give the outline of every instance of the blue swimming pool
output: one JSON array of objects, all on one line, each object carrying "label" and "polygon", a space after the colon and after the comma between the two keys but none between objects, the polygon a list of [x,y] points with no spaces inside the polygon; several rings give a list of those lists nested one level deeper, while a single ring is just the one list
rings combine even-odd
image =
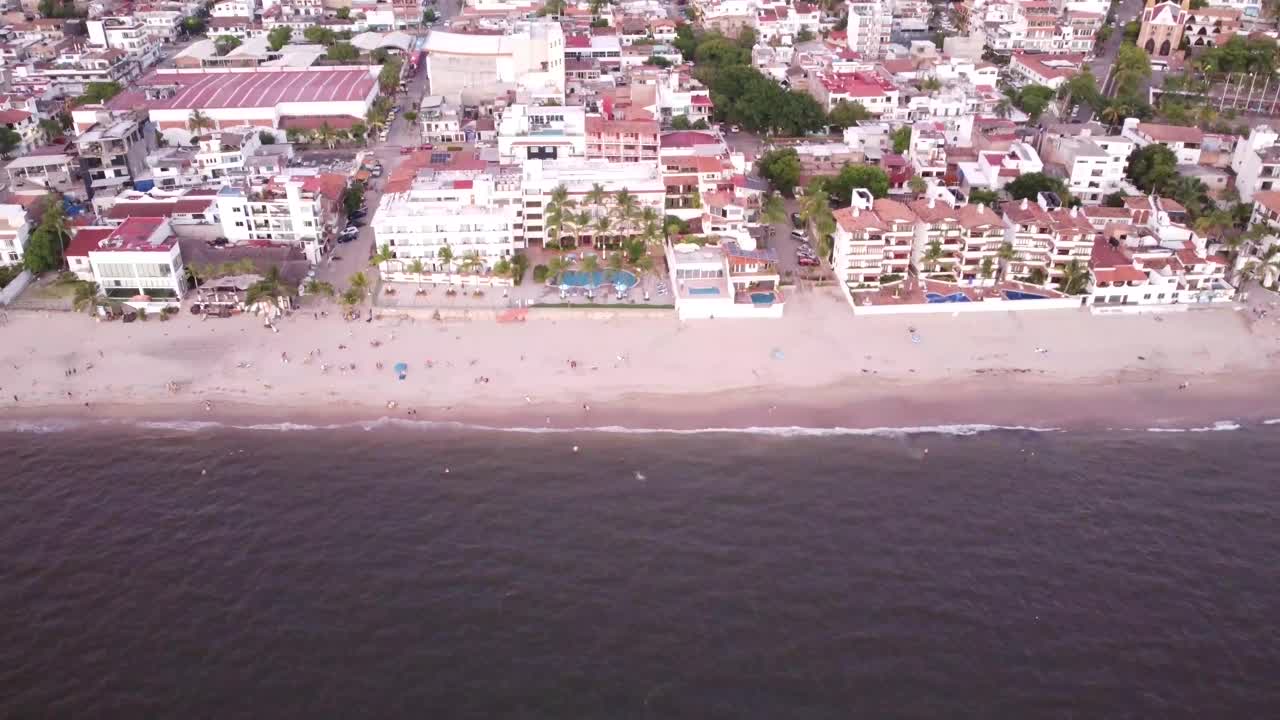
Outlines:
[{"label": "blue swimming pool", "polygon": [[926,294],[926,299],[928,303],[951,303],[970,302],[969,298],[962,292],[957,292],[946,295],[930,292]]},{"label": "blue swimming pool", "polygon": [[688,295],[719,295],[720,293],[719,288],[713,287],[697,287],[693,288],[688,288]]},{"label": "blue swimming pool", "polygon": [[751,302],[756,305],[770,305],[774,302],[775,297],[773,292],[756,292],[750,294]]},{"label": "blue swimming pool", "polygon": [[564,284],[572,287],[591,287],[612,286],[618,284],[623,284],[629,289],[635,286],[638,282],[636,276],[626,271],[614,271],[610,270],[590,272],[575,270],[569,270],[562,273],[559,278],[549,282],[549,284],[556,285]]},{"label": "blue swimming pool", "polygon": [[1002,292],[1006,299],[1011,300],[1042,299],[1046,299],[1046,296],[1034,293],[1012,290],[1007,290]]}]

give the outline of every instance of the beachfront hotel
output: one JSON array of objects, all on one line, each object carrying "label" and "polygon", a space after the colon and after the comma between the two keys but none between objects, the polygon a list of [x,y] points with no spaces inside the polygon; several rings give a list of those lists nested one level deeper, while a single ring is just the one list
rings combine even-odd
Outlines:
[{"label": "beachfront hotel", "polygon": [[[546,211],[554,190],[562,185],[568,192],[569,198],[576,203],[578,213],[588,209],[587,197],[598,184],[610,196],[624,190],[635,199],[637,212],[650,207],[661,216],[664,212],[666,189],[657,162],[613,162],[606,160],[525,160],[521,167],[525,243],[529,246],[545,245],[548,240],[566,245],[596,245],[600,243],[593,230],[580,233],[562,232],[560,238],[547,238]],[[625,227],[619,224],[610,228],[610,234],[622,235],[635,232],[637,227]]]},{"label": "beachfront hotel", "polygon": [[781,279],[776,252],[772,249],[761,249],[731,241],[724,241],[717,245],[701,245],[690,243],[666,243],[665,254],[670,272],[677,315],[681,319],[782,318],[785,300],[780,287]]},{"label": "beachfront hotel", "polygon": [[[456,168],[424,169],[403,189],[398,185],[381,197],[372,225],[376,247],[387,246],[395,259],[387,263],[383,270],[387,279],[400,280],[409,264],[416,260],[430,273],[452,273],[464,262],[490,268],[501,259],[510,258],[518,248],[523,248],[521,177],[516,166],[496,166],[490,169],[477,169],[468,165]],[[440,255],[446,246],[452,256],[448,262]]]}]

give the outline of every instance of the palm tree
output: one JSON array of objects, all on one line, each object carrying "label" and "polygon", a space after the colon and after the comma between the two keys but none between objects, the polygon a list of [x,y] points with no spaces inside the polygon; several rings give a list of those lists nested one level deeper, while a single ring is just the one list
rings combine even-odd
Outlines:
[{"label": "palm tree", "polygon": [[1121,121],[1127,117],[1129,112],[1128,108],[1121,103],[1117,102],[1109,105],[1102,110],[1099,115],[1102,120],[1110,127],[1114,127],[1119,125]]},{"label": "palm tree", "polygon": [[306,284],[305,289],[307,294],[329,297],[333,297],[335,293],[335,289],[331,283],[312,279]]},{"label": "palm tree", "polygon": [[908,181],[908,187],[912,193],[918,196],[924,193],[928,188],[928,182],[922,177],[914,174]]},{"label": "palm tree", "polygon": [[91,314],[96,303],[94,302],[98,296],[98,286],[95,282],[81,281],[76,283],[73,299],[73,309],[78,311],[88,308]]},{"label": "palm tree", "polygon": [[337,135],[334,130],[326,121],[322,123],[316,134],[317,139],[331,149],[334,147]]},{"label": "palm tree", "polygon": [[983,258],[980,267],[980,273],[984,279],[991,279],[995,271],[994,263],[992,257],[988,256]]},{"label": "palm tree", "polygon": [[370,283],[367,277],[363,272],[358,271],[350,276],[348,280],[350,292],[355,292],[361,300],[365,297],[370,287]]},{"label": "palm tree", "polygon": [[601,215],[596,220],[594,227],[594,231],[597,245],[600,245],[603,239],[608,237],[611,227],[610,218],[606,215]]},{"label": "palm tree", "polygon": [[626,262],[626,258],[622,252],[616,252],[609,254],[606,263],[607,269],[613,273],[616,278],[618,273],[623,272]]},{"label": "palm tree", "polygon": [[625,221],[630,221],[636,216],[638,205],[637,198],[625,188],[614,194],[614,200],[617,211],[620,217]]},{"label": "palm tree", "polygon": [[1251,270],[1258,278],[1260,283],[1265,287],[1275,286],[1277,277],[1280,277],[1280,244],[1272,244],[1258,256],[1256,263]]},{"label": "palm tree", "polygon": [[602,184],[595,183],[585,196],[585,203],[594,207],[600,207],[604,205],[608,198],[609,194]]},{"label": "palm tree", "polygon": [[460,264],[460,271],[465,274],[478,273],[484,266],[484,262],[477,251],[471,251],[465,254]]},{"label": "palm tree", "polygon": [[1080,263],[1079,259],[1073,258],[1064,268],[1060,288],[1063,293],[1069,295],[1075,295],[1083,293],[1086,289],[1089,278],[1089,271]]},{"label": "palm tree", "polygon": [[996,105],[994,109],[995,114],[997,117],[1006,119],[1012,114],[1012,102],[1007,98],[1002,98]]},{"label": "palm tree", "polygon": [[365,123],[371,131],[378,133],[386,126],[385,115],[375,107],[368,110],[365,117]]},{"label": "palm tree", "polygon": [[388,244],[383,244],[370,259],[370,265],[377,267],[384,272],[389,269],[389,262],[396,258],[395,254]]},{"label": "palm tree", "polygon": [[1006,241],[1001,244],[997,252],[997,256],[999,263],[999,271],[998,276],[1000,280],[1005,280],[1010,262],[1016,258],[1016,252],[1011,242]]},{"label": "palm tree", "polygon": [[935,77],[928,77],[921,82],[921,89],[927,92],[932,92],[941,89],[941,82]]},{"label": "palm tree", "polygon": [[1029,284],[1044,286],[1048,279],[1048,273],[1043,267],[1036,267],[1031,270],[1026,279]]},{"label": "palm tree", "polygon": [[547,270],[547,278],[549,282],[554,283],[559,277],[568,268],[568,264],[562,255],[555,255],[550,258],[546,264]]},{"label": "palm tree", "polygon": [[1229,210],[1215,210],[1196,219],[1193,227],[1198,234],[1211,238],[1216,239],[1222,231],[1231,228],[1235,221]]},{"label": "palm tree", "polygon": [[591,213],[585,210],[572,216],[572,225],[574,232],[576,244],[580,246],[585,232],[590,229],[592,218]]},{"label": "palm tree", "polygon": [[787,219],[787,215],[784,202],[782,198],[774,192],[770,191],[763,198],[761,203],[760,218],[766,222],[773,224],[784,223]]},{"label": "palm tree", "polygon": [[408,264],[407,271],[417,277],[417,281],[418,289],[421,290],[424,272],[426,268],[420,258],[415,258]]},{"label": "palm tree", "polygon": [[193,134],[199,134],[199,131],[213,128],[215,125],[214,121],[198,109],[192,111],[188,119],[188,126]]},{"label": "palm tree", "polygon": [[594,273],[600,270],[600,264],[599,257],[594,254],[590,254],[583,257],[579,265],[580,270],[586,273]]},{"label": "palm tree", "polygon": [[450,269],[454,259],[454,254],[451,248],[447,244],[440,248],[437,254],[440,261],[443,266],[446,273],[450,272]]},{"label": "palm tree", "polygon": [[567,209],[570,205],[569,194],[566,186],[561,184],[552,189],[546,208],[544,217],[548,240],[555,242],[556,247],[562,249],[561,240],[568,215]]},{"label": "palm tree", "polygon": [[354,308],[360,304],[363,300],[364,295],[354,288],[350,288],[342,293],[339,299],[344,308],[345,313],[350,315]]},{"label": "palm tree", "polygon": [[924,265],[929,269],[925,272],[939,272],[940,260],[945,256],[945,252],[942,247],[940,240],[934,239],[929,242],[926,250],[922,257]]},{"label": "palm tree", "polygon": [[653,258],[647,254],[640,257],[633,265],[634,269],[640,277],[644,277],[650,274],[654,271],[655,265]]}]

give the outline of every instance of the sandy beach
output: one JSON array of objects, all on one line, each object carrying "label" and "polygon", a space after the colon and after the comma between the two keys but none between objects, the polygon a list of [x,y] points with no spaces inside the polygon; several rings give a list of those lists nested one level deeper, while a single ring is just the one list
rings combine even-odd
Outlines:
[{"label": "sandy beach", "polygon": [[[508,324],[381,317],[370,323],[342,321],[334,310],[318,319],[310,307],[282,320],[274,333],[252,315],[213,321],[184,313],[167,322],[100,323],[83,314],[10,312],[0,334],[0,418],[114,418],[315,424],[392,417],[510,427],[736,428],[770,426],[876,428],[964,424],[1127,427],[1192,426],[1231,418],[1280,416],[1268,392],[1279,378],[1280,324],[1242,310],[1219,308],[1160,314],[1093,316],[1085,310],[856,318],[833,292],[794,294],[783,321],[678,321],[674,317],[595,320],[573,317]],[[403,381],[392,370],[402,361],[408,368]]]}]

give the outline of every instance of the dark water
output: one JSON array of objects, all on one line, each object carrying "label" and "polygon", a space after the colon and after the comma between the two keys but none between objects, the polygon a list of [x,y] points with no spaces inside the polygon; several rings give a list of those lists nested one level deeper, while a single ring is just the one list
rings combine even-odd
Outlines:
[{"label": "dark water", "polygon": [[386,427],[298,432],[176,431],[120,428],[0,435],[0,717],[347,718],[1273,718],[1280,705],[1280,427],[1248,427],[1232,432],[1087,434],[995,432],[966,437],[776,437],[756,435],[541,435]]}]

